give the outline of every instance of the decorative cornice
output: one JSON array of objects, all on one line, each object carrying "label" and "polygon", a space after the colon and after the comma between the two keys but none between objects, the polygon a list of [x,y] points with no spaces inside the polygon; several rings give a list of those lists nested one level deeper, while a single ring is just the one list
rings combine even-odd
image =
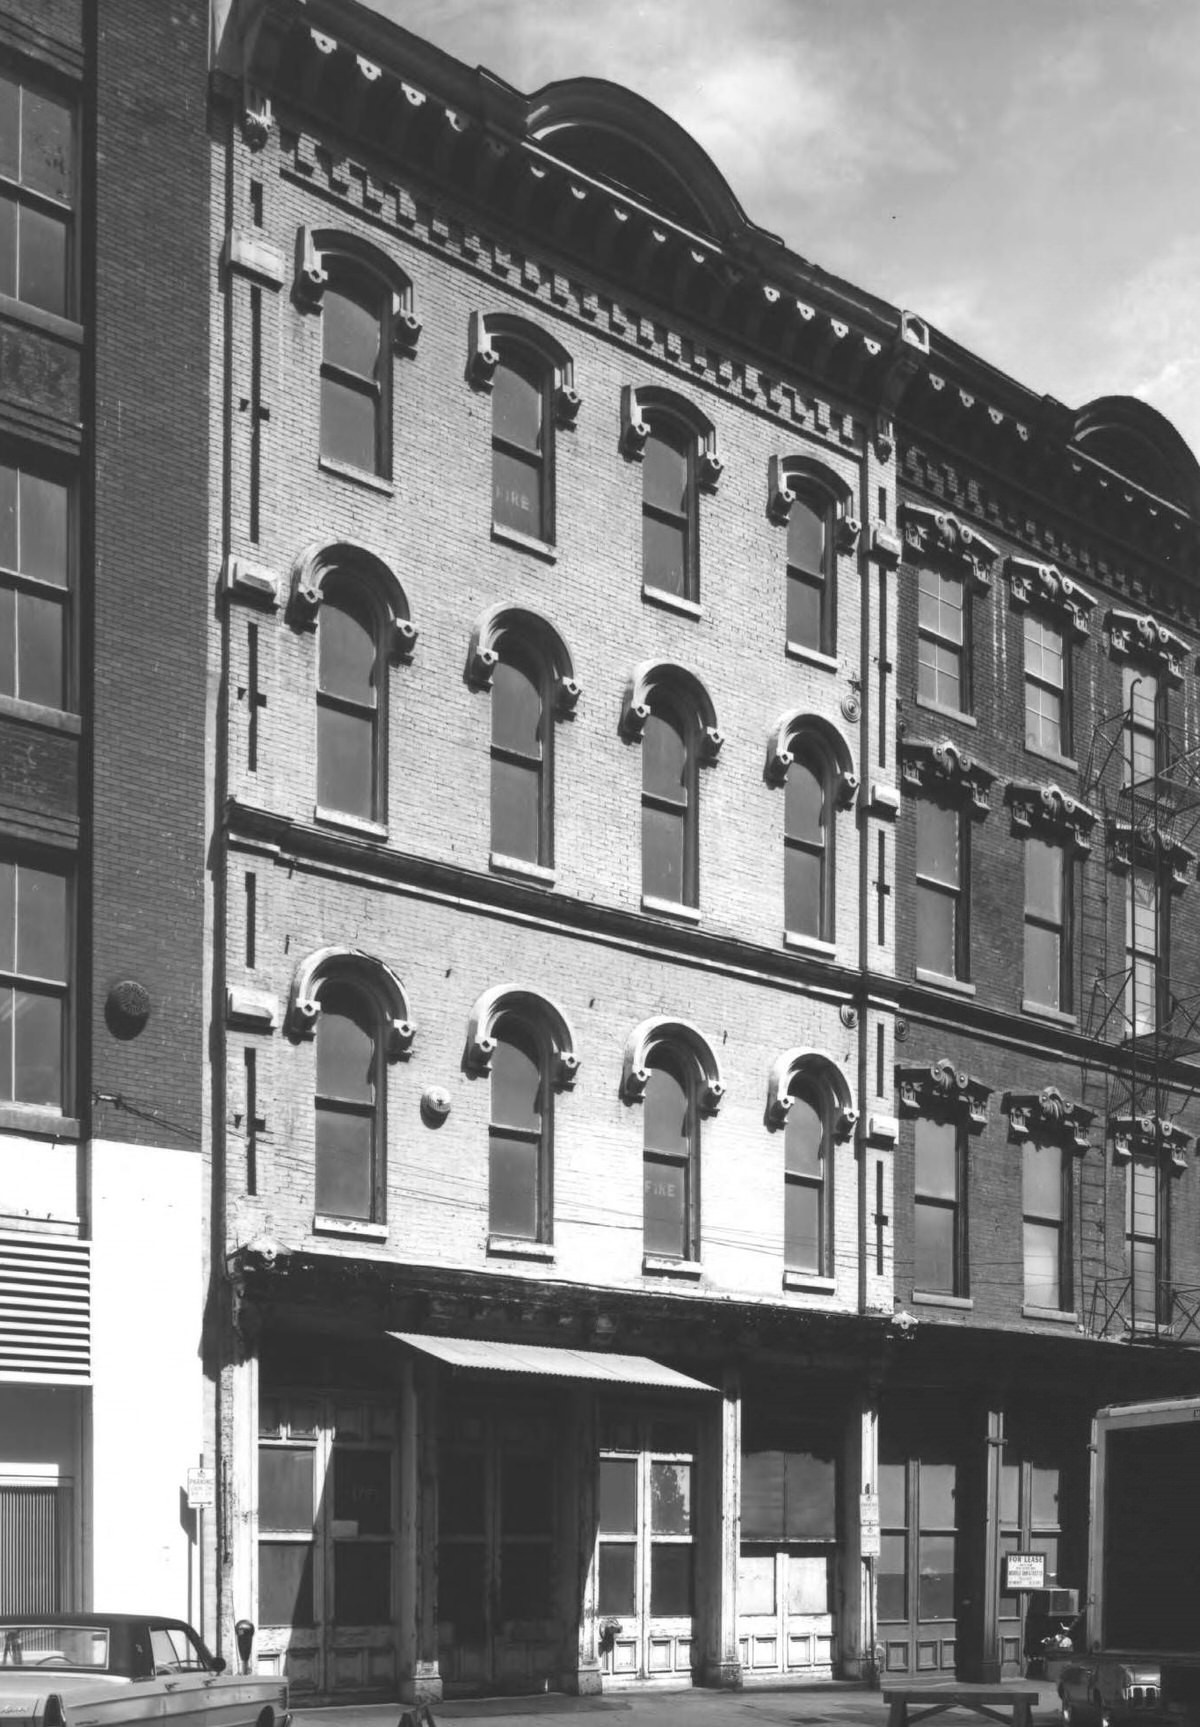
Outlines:
[{"label": "decorative cornice", "polygon": [[1118,660],[1131,660],[1154,669],[1169,684],[1177,686],[1183,681],[1183,665],[1188,653],[1187,644],[1175,633],[1152,616],[1113,608],[1107,613],[1104,622],[1109,638],[1110,653]]},{"label": "decorative cornice", "polygon": [[1064,619],[1074,635],[1081,639],[1088,637],[1090,615],[1097,603],[1096,599],[1069,577],[1063,575],[1054,565],[1036,562],[1016,555],[1007,557],[1005,566],[1009,580],[1012,604],[1019,609],[1033,606],[1050,612]]},{"label": "decorative cornice", "polygon": [[936,794],[969,805],[971,815],[977,820],[986,817],[990,810],[990,792],[996,777],[995,772],[976,759],[963,754],[952,742],[945,740],[939,743],[923,739],[902,739],[900,745],[901,773],[905,787],[925,794]]},{"label": "decorative cornice", "polygon": [[1032,1139],[1039,1142],[1061,1143],[1075,1155],[1082,1155],[1090,1149],[1088,1130],[1096,1112],[1080,1104],[1068,1102],[1056,1087],[1048,1086],[1037,1092],[1024,1093],[1008,1092],[1002,1097],[1001,1110],[1009,1116],[1009,1136],[1014,1140]]},{"label": "decorative cornice", "polygon": [[965,565],[978,586],[987,590],[1001,558],[1000,550],[976,530],[948,512],[931,509],[905,501],[899,508],[905,545],[922,560]]},{"label": "decorative cornice", "polygon": [[1168,1162],[1176,1173],[1187,1168],[1187,1151],[1193,1137],[1181,1129],[1174,1120],[1151,1113],[1142,1114],[1122,1113],[1113,1117],[1110,1124],[1114,1142],[1114,1158],[1123,1161],[1139,1158]]},{"label": "decorative cornice", "polygon": [[988,1115],[988,1101],[993,1088],[955,1067],[947,1058],[928,1066],[897,1066],[901,1110],[909,1114],[934,1114],[962,1120],[974,1131],[986,1126]]},{"label": "decorative cornice", "polygon": [[1011,810],[1013,830],[1019,834],[1044,833],[1068,841],[1077,852],[1085,855],[1091,851],[1091,836],[1097,817],[1086,805],[1064,792],[1055,784],[1039,784],[1035,782],[1010,781],[1005,790],[1005,799]]},{"label": "decorative cornice", "polygon": [[1196,851],[1174,838],[1168,830],[1158,827],[1148,818],[1135,823],[1110,820],[1108,834],[1112,867],[1122,873],[1139,863],[1155,865],[1169,874],[1169,885],[1173,893],[1180,893],[1189,886],[1193,878],[1197,857]]}]

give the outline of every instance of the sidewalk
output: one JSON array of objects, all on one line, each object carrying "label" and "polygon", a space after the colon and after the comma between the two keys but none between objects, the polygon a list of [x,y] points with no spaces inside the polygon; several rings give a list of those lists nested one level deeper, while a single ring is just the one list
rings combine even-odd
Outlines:
[{"label": "sidewalk", "polygon": [[[734,1693],[700,1689],[573,1698],[560,1694],[482,1699],[455,1699],[429,1706],[433,1726],[462,1721],[496,1722],[498,1727],[590,1727],[590,1718],[611,1717],[612,1727],[728,1727],[886,1727],[887,1711],[880,1693],[847,1681],[801,1688],[749,1689]],[[295,1727],[398,1727],[407,1706],[397,1703],[297,1709]],[[1050,1727],[1058,1718],[1058,1702],[1054,1687],[1043,1681],[1012,1681],[1012,1689],[1037,1689],[1039,1696],[1034,1711],[1035,1727]],[[981,1727],[978,1715],[959,1712],[938,1719],[938,1727]],[[935,1687],[953,1689],[953,1681]]]}]

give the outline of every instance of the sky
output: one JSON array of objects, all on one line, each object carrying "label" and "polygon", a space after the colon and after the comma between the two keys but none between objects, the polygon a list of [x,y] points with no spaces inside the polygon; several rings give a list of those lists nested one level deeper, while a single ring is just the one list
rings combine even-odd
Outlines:
[{"label": "sky", "polygon": [[918,315],[1031,389],[1075,407],[1107,393],[1136,395],[1167,415],[1200,456],[1200,0],[607,0],[369,0],[377,9],[471,65],[483,65],[526,93],[556,79],[583,75],[614,80],[650,99],[691,132],[713,158],[749,217],[813,263]]}]

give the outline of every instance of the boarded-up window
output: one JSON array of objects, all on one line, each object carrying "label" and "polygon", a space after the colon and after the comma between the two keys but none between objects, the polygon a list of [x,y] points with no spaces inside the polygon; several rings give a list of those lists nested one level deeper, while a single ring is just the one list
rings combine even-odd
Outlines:
[{"label": "boarded-up window", "polygon": [[816,1433],[798,1432],[777,1436],[784,1444],[759,1449],[748,1446],[742,1460],[742,1537],[744,1541],[834,1541],[836,1537],[836,1469],[833,1445]]}]

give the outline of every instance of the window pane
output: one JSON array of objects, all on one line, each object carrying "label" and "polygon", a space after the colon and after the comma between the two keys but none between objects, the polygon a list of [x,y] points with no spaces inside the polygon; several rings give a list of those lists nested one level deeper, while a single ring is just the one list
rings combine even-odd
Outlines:
[{"label": "window pane", "polygon": [[26,87],[22,93],[21,180],[22,184],[64,203],[71,203],[73,179],[72,110],[66,103]]},{"label": "window pane", "polygon": [[926,1196],[954,1200],[957,1196],[957,1135],[953,1122],[936,1122],[922,1115],[915,1121],[915,1188],[918,1193]]},{"label": "window pane", "polygon": [[785,928],[792,933],[819,939],[824,937],[824,854],[788,846],[784,855],[785,877],[784,887],[785,903]]},{"label": "window pane", "polygon": [[902,1534],[881,1535],[881,1551],[876,1565],[878,1614],[879,1621],[901,1621],[907,1619],[907,1539]]},{"label": "window pane", "polygon": [[784,1456],[780,1450],[757,1450],[744,1452],[742,1464],[741,1505],[742,1533],[744,1538],[776,1542],[784,1540],[785,1516]]},{"label": "window pane", "polygon": [[739,1560],[738,1583],[738,1602],[739,1614],[749,1616],[763,1616],[774,1615],[776,1611],[776,1561],[774,1553],[748,1553],[743,1550]]},{"label": "window pane", "polygon": [[674,1073],[660,1065],[652,1065],[644,1094],[643,1107],[644,1144],[648,1149],[686,1157],[689,1150],[688,1117],[688,1094],[684,1085]]},{"label": "window pane", "polygon": [[918,1614],[921,1620],[940,1619],[949,1620],[955,1618],[955,1540],[953,1536],[922,1536],[919,1541]]},{"label": "window pane", "polygon": [[358,1535],[387,1535],[392,1529],[391,1456],[387,1451],[357,1450],[339,1446],[334,1450],[334,1519],[356,1523]]},{"label": "window pane", "polygon": [[787,560],[789,567],[822,576],[825,568],[826,513],[801,497],[792,504],[788,522]]},{"label": "window pane", "polygon": [[1047,922],[1062,925],[1064,849],[1037,839],[1028,839],[1025,844],[1026,877],[1025,894],[1025,910]]},{"label": "window pane", "polygon": [[1059,1224],[1047,1224],[1025,1220],[1023,1227],[1024,1284],[1024,1299],[1031,1304],[1058,1309],[1062,1307],[1060,1265],[1061,1231]]},{"label": "window pane", "polygon": [[320,452],[323,457],[372,473],[380,471],[380,453],[377,432],[377,404],[374,392],[353,388],[337,379],[323,376],[321,383]]},{"label": "window pane", "polygon": [[547,1543],[530,1544],[506,1542],[502,1544],[500,1562],[500,1617],[502,1622],[525,1621],[549,1618],[552,1612],[551,1587],[552,1580],[550,1551]]},{"label": "window pane", "polygon": [[314,1454],[311,1449],[262,1446],[258,1453],[259,1529],[268,1532],[312,1531],[314,1522],[313,1483]]},{"label": "window pane", "polygon": [[689,1544],[655,1544],[651,1547],[651,1570],[650,1611],[654,1617],[689,1617],[693,1610],[693,1547]]},{"label": "window pane", "polygon": [[313,1606],[313,1549],[310,1543],[284,1543],[259,1542],[259,1624],[270,1626],[310,1626],[314,1623]]},{"label": "window pane", "polygon": [[366,1005],[354,991],[327,984],[321,995],[322,1010],[316,1028],[317,1091],[320,1096],[368,1104],[374,1101],[376,1056],[373,1019]]},{"label": "window pane", "polygon": [[376,814],[375,724],[374,715],[348,712],[323,704],[318,705],[317,794],[320,807],[373,820]]},{"label": "window pane", "polygon": [[955,1214],[951,1207],[933,1206],[918,1200],[915,1210],[916,1227],[914,1281],[917,1288],[925,1292],[955,1294],[956,1290],[954,1255]]},{"label": "window pane", "polygon": [[55,315],[65,316],[68,310],[67,277],[67,225],[61,218],[25,205],[18,210],[18,299]]},{"label": "window pane", "polygon": [[536,1045],[512,1033],[502,1033],[498,1036],[492,1060],[491,1093],[491,1116],[493,1124],[540,1133],[542,1124],[541,1101],[542,1075]]},{"label": "window pane", "polygon": [[642,886],[644,895],[679,904],[686,903],[685,868],[686,816],[683,810],[664,810],[642,805]]},{"label": "window pane", "polygon": [[16,970],[23,975],[65,983],[67,974],[67,883],[64,875],[23,864],[17,867],[17,937]]},{"label": "window pane", "polygon": [[374,1124],[372,1116],[332,1109],[318,1105],[316,1111],[315,1207],[318,1212],[334,1216],[370,1220],[373,1210],[373,1158]]},{"label": "window pane", "polygon": [[17,285],[17,221],[18,213],[16,201],[0,192],[0,294],[15,297]]},{"label": "window pane", "polygon": [[0,694],[12,696],[17,694],[17,657],[18,649],[16,636],[17,594],[13,589],[0,586]]},{"label": "window pane", "polygon": [[14,181],[19,178],[20,154],[19,126],[20,122],[20,87],[16,80],[4,72],[0,72],[0,174]]},{"label": "window pane", "polygon": [[804,575],[789,570],[786,591],[787,599],[786,638],[789,642],[818,651],[823,650],[823,606],[825,589],[823,583],[819,583]]},{"label": "window pane", "polygon": [[673,717],[652,712],[646,720],[643,733],[643,792],[675,802],[686,802],[687,747],[683,728]]},{"label": "window pane", "polygon": [[449,1628],[451,1639],[459,1643],[474,1643],[483,1636],[486,1624],[484,1594],[487,1576],[482,1542],[464,1545],[444,1542],[439,1545],[437,1583],[437,1615],[440,1624]]},{"label": "window pane", "polygon": [[928,800],[920,800],[917,805],[917,872],[919,876],[956,888],[959,883],[959,811],[943,807]]},{"label": "window pane", "polygon": [[1062,699],[1058,694],[1037,684],[1026,682],[1026,743],[1034,748],[1056,754],[1063,754]]},{"label": "window pane", "polygon": [[1044,1219],[1062,1220],[1064,1213],[1064,1168],[1068,1167],[1065,1154],[1059,1146],[1043,1145],[1027,1140],[1022,1145],[1023,1173],[1023,1208],[1025,1213]]},{"label": "window pane", "polygon": [[1061,632],[1049,624],[1028,613],[1025,617],[1024,635],[1025,641],[1025,669],[1028,674],[1060,691],[1064,686],[1064,665],[1063,638]]},{"label": "window pane", "polygon": [[832,1611],[832,1558],[824,1554],[803,1554],[792,1552],[787,1557],[787,1610],[789,1614],[824,1614]]},{"label": "window pane", "polygon": [[616,1543],[605,1541],[599,1546],[598,1609],[601,1615],[630,1616],[636,1612],[635,1570],[635,1547],[633,1543]]},{"label": "window pane", "polygon": [[66,486],[44,477],[23,470],[19,477],[19,556],[17,567],[24,573],[66,587],[68,579],[68,490]]},{"label": "window pane", "polygon": [[673,595],[686,595],[687,530],[685,522],[667,522],[645,513],[643,519],[643,582]]},{"label": "window pane", "polygon": [[17,866],[12,860],[0,859],[0,969],[11,972],[16,969],[16,924]]},{"label": "window pane", "polygon": [[508,1136],[495,1131],[490,1135],[489,1212],[489,1227],[492,1232],[528,1240],[538,1239],[539,1142]]},{"label": "window pane", "polygon": [[883,1526],[905,1527],[908,1521],[907,1506],[907,1469],[904,1463],[880,1461],[878,1468],[878,1487],[880,1503],[880,1519]]},{"label": "window pane", "polygon": [[687,507],[688,460],[688,434],[681,429],[660,426],[652,430],[644,448],[643,469],[643,501],[675,515],[685,514]]},{"label": "window pane", "polygon": [[792,1100],[785,1124],[785,1166],[788,1173],[816,1177],[822,1175],[825,1131],[823,1115],[813,1094],[807,1090],[802,1079],[794,1082],[791,1094]]},{"label": "window pane", "polygon": [[962,650],[923,637],[919,642],[918,661],[918,693],[922,698],[958,711],[964,710],[962,664]]},{"label": "window pane", "polygon": [[599,1528],[602,1533],[621,1534],[634,1532],[636,1525],[637,1464],[635,1459],[602,1458],[600,1462],[599,1481]]},{"label": "window pane", "polygon": [[688,1247],[686,1207],[686,1173],[683,1166],[648,1156],[644,1159],[644,1246],[647,1253],[686,1259]]},{"label": "window pane", "polygon": [[501,1528],[503,1534],[526,1536],[551,1535],[554,1527],[554,1472],[550,1459],[545,1456],[502,1455],[501,1466]]},{"label": "window pane", "polygon": [[815,1449],[790,1451],[785,1458],[786,1492],[786,1516],[785,1533],[789,1539],[825,1540],[833,1543],[837,1539],[836,1464],[832,1445],[810,1440]]},{"label": "window pane", "polygon": [[802,758],[792,762],[787,771],[785,799],[785,831],[788,838],[808,840],[813,843],[824,843],[826,812],[825,788],[822,774],[808,761]]},{"label": "window pane", "polygon": [[542,782],[540,765],[514,762],[493,757],[491,765],[491,846],[495,853],[537,864],[541,862],[541,794]]},{"label": "window pane", "polygon": [[502,658],[494,668],[491,712],[493,745],[532,758],[540,758],[543,738],[544,708],[540,681],[522,666]]},{"label": "window pane", "polygon": [[15,598],[16,637],[15,694],[25,700],[52,707],[63,706],[63,610],[60,603],[28,592],[6,598]]},{"label": "window pane", "polygon": [[318,630],[318,684],[322,691],[364,707],[375,707],[377,700],[377,645],[374,621],[368,607],[346,593],[323,599]]},{"label": "window pane", "polygon": [[950,978],[957,975],[957,954],[956,949],[957,899],[955,895],[917,884],[917,901],[916,959],[918,965]]},{"label": "window pane", "polygon": [[391,1615],[391,1593],[390,1584],[392,1549],[391,1543],[363,1543],[339,1541],[334,1543],[334,1623],[338,1625],[381,1626],[389,1622]]},{"label": "window pane", "polygon": [[785,1187],[785,1265],[790,1269],[819,1274],[823,1273],[821,1228],[822,1191],[820,1187],[789,1180]]},{"label": "window pane", "polygon": [[529,452],[540,452],[542,444],[543,367],[534,358],[514,348],[502,354],[493,382],[493,434]]},{"label": "window pane", "polygon": [[692,1464],[684,1462],[667,1462],[653,1461],[650,1466],[651,1528],[655,1534],[685,1535],[691,1533],[691,1496]]},{"label": "window pane", "polygon": [[380,355],[380,294],[368,291],[355,291],[345,285],[336,289],[331,286],[325,290],[323,313],[323,357],[326,362],[366,379],[375,379]]},{"label": "window pane", "polygon": [[13,1018],[13,1049],[12,1096],[15,1101],[61,1108],[63,1104],[64,1003],[61,998],[15,990],[0,996],[0,1012],[4,1005],[3,996],[9,996]]},{"label": "window pane", "polygon": [[957,1466],[951,1462],[922,1461],[919,1465],[920,1522],[923,1529],[957,1527],[956,1501],[957,1479]]},{"label": "window pane", "polygon": [[496,446],[493,450],[493,518],[496,523],[540,539],[545,531],[543,516],[543,472],[541,458],[531,459]]},{"label": "window pane", "polygon": [[1028,1000],[1057,1010],[1061,1009],[1061,938],[1058,931],[1027,923],[1025,929],[1024,989]]},{"label": "window pane", "polygon": [[919,574],[919,628],[939,637],[944,641],[959,646],[964,643],[964,586],[961,578],[924,568]]},{"label": "window pane", "polygon": [[1058,1467],[1031,1465],[1031,1475],[1032,1525],[1036,1528],[1057,1528],[1060,1522],[1059,1504],[1061,1473]]}]

